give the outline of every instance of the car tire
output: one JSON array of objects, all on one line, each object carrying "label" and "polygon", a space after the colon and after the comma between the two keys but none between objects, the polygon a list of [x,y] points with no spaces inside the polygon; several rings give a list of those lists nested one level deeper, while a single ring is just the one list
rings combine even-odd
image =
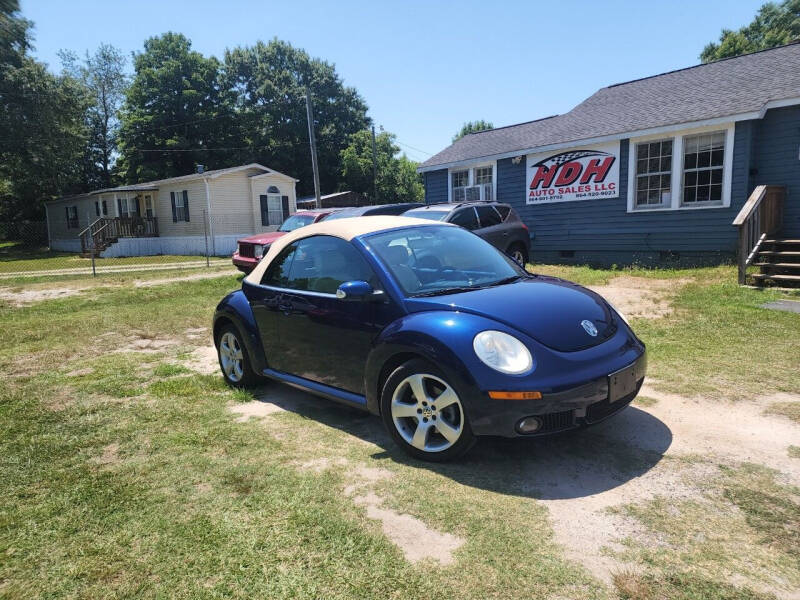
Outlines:
[{"label": "car tire", "polygon": [[250,358],[240,333],[234,325],[228,324],[220,329],[217,339],[215,340],[218,358],[223,377],[228,384],[235,387],[249,387],[258,383],[259,378],[253,370],[250,362]]},{"label": "car tire", "polygon": [[[418,459],[435,462],[443,462],[455,459],[468,451],[476,441],[469,425],[467,414],[456,390],[440,370],[428,362],[420,359],[412,359],[391,372],[384,385],[381,394],[381,416],[394,442],[409,455]],[[441,403],[436,406],[437,399]]]},{"label": "car tire", "polygon": [[529,257],[527,249],[521,244],[514,244],[509,247],[507,251],[507,255],[520,264],[524,267],[529,261]]}]

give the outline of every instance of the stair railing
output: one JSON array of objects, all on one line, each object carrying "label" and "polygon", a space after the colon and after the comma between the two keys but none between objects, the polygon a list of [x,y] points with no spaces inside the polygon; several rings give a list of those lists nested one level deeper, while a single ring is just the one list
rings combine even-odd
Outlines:
[{"label": "stair railing", "polygon": [[109,227],[109,218],[100,217],[79,233],[82,253],[86,253],[93,249],[102,248],[106,240]]},{"label": "stair railing", "polygon": [[782,227],[784,197],[786,187],[774,185],[759,185],[753,191],[734,220],[732,224],[738,228],[738,283],[743,286],[746,282],[747,268],[754,260],[767,236],[777,233]]}]

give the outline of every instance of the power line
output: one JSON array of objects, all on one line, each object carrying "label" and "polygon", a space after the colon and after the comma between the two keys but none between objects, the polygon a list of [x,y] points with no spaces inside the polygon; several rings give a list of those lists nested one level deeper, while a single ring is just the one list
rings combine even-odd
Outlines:
[{"label": "power line", "polygon": [[415,147],[397,140],[394,140],[400,145],[416,151],[430,156],[434,154]]}]

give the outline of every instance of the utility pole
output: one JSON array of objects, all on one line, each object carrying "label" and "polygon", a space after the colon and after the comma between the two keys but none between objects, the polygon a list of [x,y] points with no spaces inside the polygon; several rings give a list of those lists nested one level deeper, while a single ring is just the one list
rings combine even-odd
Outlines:
[{"label": "utility pole", "polygon": [[378,204],[377,189],[377,162],[376,143],[375,128],[373,124],[372,129],[372,149],[373,171],[373,203]]},{"label": "utility pole", "polygon": [[306,103],[309,137],[311,153],[316,201],[316,208],[321,208],[321,195],[320,190],[318,166],[314,128],[313,109],[312,107],[309,88],[306,85]]}]

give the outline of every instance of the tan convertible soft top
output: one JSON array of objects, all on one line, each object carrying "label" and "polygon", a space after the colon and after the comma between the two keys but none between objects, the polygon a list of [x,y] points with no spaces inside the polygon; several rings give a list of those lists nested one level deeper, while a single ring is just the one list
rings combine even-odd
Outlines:
[{"label": "tan convertible soft top", "polygon": [[258,284],[261,280],[264,272],[271,261],[284,247],[299,239],[315,235],[327,235],[341,238],[348,241],[360,235],[401,227],[416,226],[452,225],[448,223],[423,219],[398,216],[361,216],[349,218],[336,219],[329,221],[324,220],[314,224],[299,228],[281,237],[272,244],[268,252],[255,268],[245,279],[250,283]]}]

